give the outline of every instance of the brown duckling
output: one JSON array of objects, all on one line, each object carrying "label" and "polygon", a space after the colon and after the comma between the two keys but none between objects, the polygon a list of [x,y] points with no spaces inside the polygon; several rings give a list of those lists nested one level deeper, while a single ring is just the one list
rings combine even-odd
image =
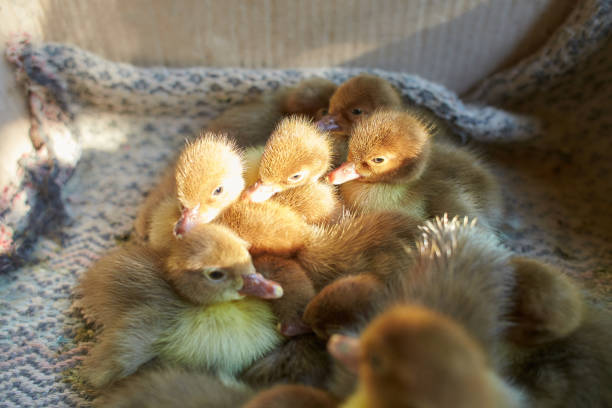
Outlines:
[{"label": "brown duckling", "polygon": [[582,324],[587,307],[582,292],[577,285],[557,268],[529,258],[515,256],[511,260],[516,279],[509,319],[512,323],[506,335],[511,342],[526,347],[544,344],[567,336],[574,331]]},{"label": "brown duckling", "polygon": [[333,94],[329,102],[328,114],[319,120],[318,125],[322,130],[329,131],[340,137],[348,137],[353,125],[364,117],[381,108],[398,109],[402,107],[402,102],[400,94],[390,83],[382,78],[369,74],[360,74],[341,84]]},{"label": "brown duckling", "polygon": [[315,407],[320,408],[334,408],[338,406],[339,401],[325,391],[316,388],[293,384],[289,385],[278,385],[267,390],[261,392],[251,399],[243,408],[311,408]]},{"label": "brown duckling", "polygon": [[241,374],[240,379],[255,388],[268,387],[277,384],[300,384],[318,387],[324,387],[330,377],[332,366],[331,359],[326,349],[326,342],[318,338],[313,333],[287,338],[283,344],[262,358],[257,360]]},{"label": "brown duckling", "polygon": [[432,139],[431,124],[414,111],[401,111],[379,110],[369,115],[353,127],[349,143],[349,151],[346,162],[327,176],[332,184],[342,184],[340,191],[345,204],[355,210],[368,211],[392,210],[404,212],[417,218],[426,219],[445,214],[474,217],[478,217],[481,224],[496,225],[501,217],[502,203],[500,189],[494,177],[478,159],[475,155],[464,149],[444,143],[435,143]]},{"label": "brown duckling", "polygon": [[[375,316],[393,304],[407,302],[419,304],[450,317],[462,325],[479,342],[488,355],[494,355],[502,338],[502,334],[509,324],[506,318],[510,313],[515,282],[514,271],[509,261],[510,255],[491,232],[466,220],[439,218],[420,227],[421,236],[416,240],[416,249],[407,245],[398,250],[393,268],[383,273],[378,272],[377,267],[383,263],[372,264],[363,277],[342,277],[327,286],[311,300],[306,309],[304,319],[316,333],[325,338],[334,333],[357,332]],[[325,313],[328,309],[334,313]]]},{"label": "brown duckling", "polygon": [[418,232],[419,220],[400,213],[390,212],[374,212],[363,214],[344,213],[337,223],[333,224],[316,226],[305,242],[304,247],[298,251],[296,257],[310,277],[317,292],[334,280],[345,275],[355,275],[365,273],[371,273],[383,279],[393,274],[400,268],[405,268],[409,258],[406,254],[406,248],[412,245]]},{"label": "brown duckling", "polygon": [[254,202],[262,202],[271,198],[290,207],[303,216],[310,223],[317,223],[327,221],[339,212],[340,206],[334,187],[320,181],[321,177],[329,171],[331,162],[331,145],[327,135],[319,131],[306,117],[292,116],[282,120],[271,135],[266,144],[258,164],[252,166],[258,168],[257,181],[242,195]]},{"label": "brown duckling", "polygon": [[208,131],[225,133],[239,141],[241,145],[245,147],[263,144],[284,115],[301,114],[316,120],[322,116],[322,112],[327,109],[331,95],[333,94],[337,87],[333,82],[319,77],[313,77],[304,80],[293,87],[284,87],[272,94],[265,94],[256,101],[230,108],[209,123],[207,127]]},{"label": "brown duckling", "polygon": [[174,368],[166,368],[164,369],[139,373],[120,382],[94,401],[94,406],[102,408],[135,408],[139,407],[158,408],[180,407],[185,408],[225,408],[242,406],[254,393],[246,387],[226,384],[210,374],[198,372],[191,372]]},{"label": "brown duckling", "polygon": [[358,340],[335,334],[328,344],[331,354],[358,372],[359,380],[356,392],[340,407],[378,407],[382,408],[411,407],[465,408],[516,407],[526,406],[521,393],[504,382],[491,367],[486,354],[482,349],[459,324],[440,314],[422,307],[406,305],[392,308],[377,318],[368,326]]},{"label": "brown duckling", "polygon": [[612,347],[612,313],[598,306],[586,305],[580,325],[564,337],[534,345],[522,346],[510,345],[508,367],[505,375],[525,390],[529,397],[530,406],[550,408],[573,407],[577,408],[604,407],[612,406]]},{"label": "brown duckling", "polygon": [[245,368],[280,344],[281,338],[276,329],[277,321],[268,302],[261,299],[274,299],[282,296],[282,287],[256,273],[246,243],[227,228],[213,224],[202,224],[195,227],[180,241],[175,241],[164,256],[149,248],[132,245],[119,248],[101,259],[85,274],[78,287],[84,314],[104,326],[98,341],[84,361],[83,375],[92,385],[99,387],[134,373],[140,366],[156,358],[164,362],[194,369],[211,371],[230,381]]},{"label": "brown duckling", "polygon": [[290,337],[312,332],[312,330],[301,319],[307,304],[315,296],[315,290],[309,276],[299,263],[294,260],[271,255],[262,255],[254,258],[253,262],[257,271],[262,274],[265,278],[279,283],[283,289],[284,296],[270,302],[275,315],[279,317],[280,331],[285,337]]},{"label": "brown duckling", "polygon": [[195,224],[210,222],[224,209],[237,199],[244,189],[243,168],[242,157],[235,143],[222,134],[205,133],[191,142],[187,142],[176,162],[167,169],[157,187],[151,191],[144,203],[135,225],[138,236],[149,237],[153,215],[160,203],[167,198],[173,198],[179,217],[175,218],[171,211],[162,211],[161,215],[173,215],[168,219],[159,219],[153,223],[162,226],[172,223],[174,236],[180,237]]}]

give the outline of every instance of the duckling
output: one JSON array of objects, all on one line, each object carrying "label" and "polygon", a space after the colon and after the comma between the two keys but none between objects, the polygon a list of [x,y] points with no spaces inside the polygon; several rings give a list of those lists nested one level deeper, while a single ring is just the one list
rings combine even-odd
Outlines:
[{"label": "duckling", "polygon": [[[177,159],[166,171],[157,187],[150,192],[138,216],[135,227],[139,236],[146,238],[151,234],[161,236],[157,231],[151,231],[151,225],[165,226],[170,222],[173,226],[173,235],[180,237],[196,224],[210,222],[225,208],[237,199],[244,188],[242,157],[235,143],[225,135],[208,132],[203,134],[192,142],[187,142]],[[179,217],[174,218],[170,203],[166,203],[167,207],[160,215],[173,215],[170,219],[159,219],[152,223],[153,214],[161,202],[167,198],[173,198],[175,207],[179,212]],[[171,237],[165,237],[165,241]]]},{"label": "duckling", "polygon": [[382,274],[376,270],[382,263],[372,264],[368,273],[358,277],[342,277],[327,286],[310,301],[302,318],[324,339],[335,333],[358,332],[367,322],[393,304],[407,302],[418,304],[448,316],[462,325],[481,345],[488,355],[495,355],[501,346],[502,334],[510,324],[506,318],[511,312],[515,277],[513,268],[510,262],[510,254],[502,247],[494,234],[486,229],[462,219],[445,217],[426,222],[420,229],[421,236],[412,235],[417,247],[405,245],[402,249],[398,248],[391,268]]},{"label": "duckling", "polygon": [[304,247],[312,233],[314,227],[309,224],[298,214],[290,208],[274,201],[268,201],[261,203],[255,203],[245,200],[239,200],[230,206],[220,214],[216,222],[230,228],[243,239],[250,243],[250,254],[257,255],[267,253],[290,258]]},{"label": "duckling", "polygon": [[311,334],[306,334],[289,338],[280,346],[262,358],[257,360],[241,374],[240,379],[255,388],[268,387],[278,383],[301,384],[318,387],[324,387],[331,374],[331,360],[325,346],[326,342]]},{"label": "duckling", "polygon": [[341,184],[340,192],[344,201],[351,209],[364,211],[383,210],[397,210],[423,220],[442,214],[478,217],[481,225],[495,226],[501,218],[502,199],[499,186],[490,171],[469,151],[443,143],[435,143],[432,139],[431,124],[413,111],[378,110],[357,123],[352,130],[347,161],[328,175],[328,180],[334,184]]},{"label": "duckling", "polygon": [[305,241],[303,248],[297,251],[296,258],[304,268],[311,279],[317,292],[325,286],[341,276],[371,273],[384,280],[401,268],[405,268],[409,258],[406,254],[406,248],[412,244],[418,232],[419,221],[404,214],[390,211],[361,214],[357,213],[344,213],[336,224],[315,226]]},{"label": "duckling", "polygon": [[513,323],[506,332],[507,339],[518,346],[529,347],[545,344],[568,336],[582,324],[587,308],[582,292],[576,284],[558,269],[534,259],[516,256],[510,259],[517,280],[513,292],[512,306],[508,319]]},{"label": "duckling", "polygon": [[108,390],[93,402],[95,407],[121,408],[139,407],[156,408],[181,407],[188,408],[224,408],[241,406],[251,398],[253,391],[243,386],[237,386],[224,383],[217,378],[206,373],[191,372],[175,368],[168,368],[160,370],[150,371],[137,374],[122,381]]},{"label": "duckling", "polygon": [[385,284],[380,278],[370,273],[340,277],[327,285],[308,302],[302,317],[305,324],[310,327],[319,338],[328,339],[332,334],[349,331],[357,331],[362,326],[364,321],[369,321],[375,312],[375,305],[384,300],[385,292]]},{"label": "duckling", "polygon": [[490,407],[522,407],[526,405],[522,394],[502,380],[491,367],[486,354],[482,349],[459,324],[440,314],[419,306],[405,305],[389,309],[370,324],[357,340],[334,334],[328,345],[331,354],[358,372],[359,382],[356,392],[340,407],[416,407]]},{"label": "duckling", "polygon": [[360,74],[341,84],[333,94],[329,102],[328,114],[316,122],[320,129],[331,132],[338,137],[348,137],[353,125],[364,117],[381,108],[398,109],[402,107],[402,100],[399,91],[384,79],[370,74]]},{"label": "duckling", "polygon": [[291,385],[278,385],[267,390],[261,392],[251,399],[243,408],[310,408],[314,407],[325,408],[334,408],[338,406],[339,401],[329,394],[322,390],[316,388],[293,384]]},{"label": "duckling", "polygon": [[547,408],[573,407],[577,408],[598,407],[612,407],[612,347],[612,312],[598,306],[590,304],[585,307],[582,321],[579,326],[566,336],[539,344],[520,347],[510,347],[508,368],[506,376],[525,389],[531,406]]},{"label": "duckling", "polygon": [[327,135],[321,132],[306,117],[292,116],[281,120],[267,142],[258,165],[258,180],[242,195],[254,202],[262,202],[271,198],[282,204],[286,205],[305,217],[306,221],[310,223],[318,223],[326,221],[339,213],[340,205],[333,187],[320,181],[321,177],[329,171],[331,160],[331,145]]},{"label": "duckling", "polygon": [[267,280],[255,271],[248,249],[248,244],[225,227],[213,224],[202,224],[195,227],[180,241],[173,242],[167,253],[162,254],[149,248],[135,245],[121,247],[104,257],[85,274],[78,287],[84,314],[104,326],[98,342],[85,359],[83,369],[84,376],[93,386],[100,387],[134,373],[139,367],[155,358],[164,362],[192,369],[207,370],[231,382],[239,372],[279,345],[282,339],[276,329],[277,321],[268,302],[261,299],[275,299],[282,296],[282,289],[277,283]]},{"label": "duckling", "polygon": [[311,280],[300,264],[294,260],[271,255],[262,255],[254,258],[253,262],[257,271],[262,274],[265,278],[279,283],[283,289],[283,297],[270,301],[273,310],[280,322],[280,331],[285,337],[290,337],[312,332],[312,330],[302,320],[302,315],[307,304],[315,296],[315,291]]},{"label": "duckling", "polygon": [[274,129],[283,116],[295,114],[302,114],[317,120],[327,108],[331,96],[337,87],[333,82],[319,77],[313,77],[302,81],[297,86],[281,88],[277,93],[263,95],[259,100],[231,108],[225,111],[219,116],[210,122],[207,127],[208,131],[226,133],[239,141],[242,146],[247,147],[263,144]]}]

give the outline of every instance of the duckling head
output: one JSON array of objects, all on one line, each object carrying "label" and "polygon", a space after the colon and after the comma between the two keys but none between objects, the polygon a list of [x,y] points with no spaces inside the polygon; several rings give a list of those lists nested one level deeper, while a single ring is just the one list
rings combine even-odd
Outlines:
[{"label": "duckling head", "polygon": [[287,115],[296,114],[303,114],[316,120],[321,119],[327,112],[330,98],[337,89],[337,85],[331,81],[320,77],[312,77],[301,82],[294,88],[287,92],[283,105],[283,114]]},{"label": "duckling head", "polygon": [[329,101],[328,113],[316,123],[320,129],[342,135],[348,135],[353,125],[366,116],[381,108],[398,108],[402,106],[402,101],[399,92],[387,81],[379,77],[368,74],[362,74],[352,78],[340,85]]},{"label": "duckling head", "polygon": [[362,182],[407,182],[417,179],[423,172],[428,161],[433,131],[430,125],[421,117],[415,113],[392,110],[378,110],[359,122],[353,127],[349,141],[347,161],[328,175],[328,181],[333,184],[342,184],[348,181],[358,179]]},{"label": "duckling head", "polygon": [[244,188],[243,169],[242,157],[235,143],[223,135],[211,133],[205,133],[192,142],[188,142],[178,158],[175,175],[177,191],[177,197],[181,207],[181,215],[174,228],[174,232],[177,237],[181,237],[197,224],[210,222],[224,209],[237,199]]},{"label": "duckling head", "polygon": [[284,119],[280,122],[266,144],[259,166],[259,179],[253,186],[245,191],[244,195],[252,201],[257,202],[265,201],[277,193],[293,188],[317,181],[330,169],[332,145],[326,134],[320,131],[310,120],[300,116],[292,116]]},{"label": "duckling head", "polygon": [[477,407],[495,406],[489,398],[489,385],[482,373],[486,371],[487,362],[484,353],[459,325],[434,312],[417,306],[397,306],[382,314],[368,326],[359,339],[334,334],[327,346],[332,354],[359,375],[360,382],[370,406],[389,407]]},{"label": "duckling head", "polygon": [[175,240],[172,244],[165,262],[167,278],[180,296],[193,303],[206,305],[219,302],[241,299],[245,296],[251,296],[267,299],[273,299],[281,297],[283,293],[282,287],[275,282],[267,280],[260,274],[256,272],[248,250],[249,244],[240,238],[231,230],[221,225],[210,223],[197,225],[181,240]]}]

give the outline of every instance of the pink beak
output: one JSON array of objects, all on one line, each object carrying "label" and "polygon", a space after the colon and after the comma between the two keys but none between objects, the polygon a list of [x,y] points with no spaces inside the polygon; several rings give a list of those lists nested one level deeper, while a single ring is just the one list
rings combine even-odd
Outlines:
[{"label": "pink beak", "polygon": [[257,203],[263,202],[267,200],[277,193],[281,191],[279,187],[274,185],[262,183],[263,182],[258,181],[249,188],[243,193],[243,197]]},{"label": "pink beak", "polygon": [[178,238],[182,238],[192,227],[196,225],[197,221],[198,213],[199,209],[199,205],[198,205],[192,209],[183,209],[181,215],[181,216],[174,226],[174,235]]},{"label": "pink beak", "polygon": [[243,275],[243,287],[237,292],[242,295],[247,295],[264,299],[276,299],[282,297],[283,293],[282,287],[278,283],[265,279],[260,273],[250,273],[252,274]]},{"label": "pink beak", "polygon": [[329,183],[336,185],[342,184],[349,181],[362,177],[356,171],[355,164],[350,162],[346,162],[327,175],[327,179]]},{"label": "pink beak", "polygon": [[341,128],[336,121],[334,117],[330,115],[326,115],[316,122],[316,125],[320,130],[325,131],[331,131],[329,132],[342,130]]},{"label": "pink beak", "polygon": [[358,373],[361,350],[360,339],[354,338],[338,334],[333,334],[327,344],[327,348],[331,355],[346,366],[352,373]]}]

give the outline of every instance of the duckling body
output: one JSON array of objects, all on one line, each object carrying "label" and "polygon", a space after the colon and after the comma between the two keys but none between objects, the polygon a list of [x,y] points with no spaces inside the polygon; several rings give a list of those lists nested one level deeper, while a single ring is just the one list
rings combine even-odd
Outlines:
[{"label": "duckling body", "polygon": [[186,408],[224,408],[240,406],[252,396],[253,391],[241,385],[225,384],[213,375],[206,373],[192,372],[174,368],[162,368],[138,373],[104,392],[102,396],[94,401],[94,407],[111,408],[132,408],[136,407],[159,408],[177,407]]},{"label": "duckling body", "polygon": [[290,256],[302,248],[311,232],[312,228],[303,218],[290,208],[273,201],[269,201],[262,203],[254,203],[244,200],[239,200],[221,213],[215,222],[227,226],[243,239],[250,243],[250,253],[255,254],[268,253],[283,256]]},{"label": "duckling body", "polygon": [[94,386],[100,387],[134,373],[142,365],[156,358],[161,361],[209,371],[229,380],[255,360],[279,345],[282,339],[276,331],[277,320],[269,304],[260,299],[274,299],[283,295],[281,287],[256,273],[247,249],[249,245],[225,227],[212,224],[205,224],[194,228],[189,235],[162,252],[136,245],[130,245],[117,249],[101,259],[94,267],[86,272],[77,289],[85,315],[103,327],[99,340],[85,360],[83,372],[86,379]]},{"label": "duckling body", "polygon": [[500,188],[492,175],[474,154],[453,145],[434,142],[430,124],[416,113],[409,111],[375,111],[352,128],[347,161],[327,176],[331,183],[340,184],[340,193],[348,207],[360,211],[373,211],[390,210],[399,211],[423,220],[444,215],[478,217],[482,224],[494,226],[500,221],[502,204]]},{"label": "duckling body", "polygon": [[281,344],[281,337],[276,329],[277,321],[269,303],[260,299],[248,298],[218,303],[207,306],[189,306],[184,308],[155,343],[154,347],[159,350],[159,356],[164,360],[177,363],[184,367],[216,372],[233,378],[245,368]]}]

